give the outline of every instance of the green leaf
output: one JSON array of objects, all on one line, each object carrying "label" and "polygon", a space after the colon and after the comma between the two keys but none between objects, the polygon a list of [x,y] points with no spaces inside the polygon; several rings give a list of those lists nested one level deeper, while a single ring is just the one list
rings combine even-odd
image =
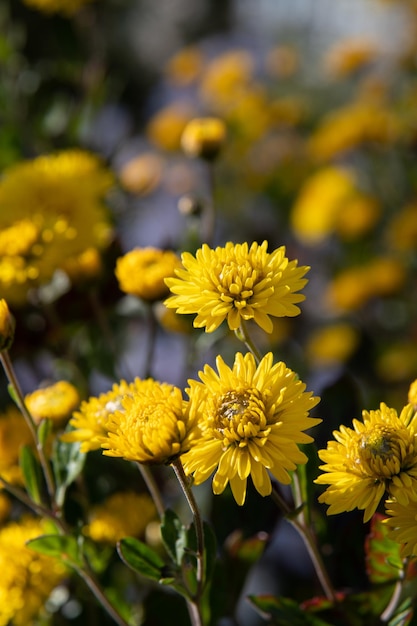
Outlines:
[{"label": "green leaf", "polygon": [[180,566],[184,556],[184,552],[187,545],[187,531],[175,512],[168,509],[163,516],[161,523],[161,534],[164,545],[173,561],[179,566]]},{"label": "green leaf", "polygon": [[56,558],[68,565],[72,565],[78,567],[82,566],[82,558],[76,537],[67,535],[44,535],[28,541],[26,545],[30,548],[42,554]]},{"label": "green leaf", "polygon": [[42,447],[44,447],[50,434],[52,430],[52,420],[48,419],[42,419],[38,427],[37,433],[38,439]]},{"label": "green leaf", "polygon": [[122,539],[118,544],[117,549],[120,557],[125,564],[135,571],[150,579],[158,581],[165,578],[166,569],[165,564],[159,555],[143,542],[134,538],[128,537]]},{"label": "green leaf", "polygon": [[64,502],[67,488],[77,477],[81,472],[85,463],[86,455],[80,452],[80,442],[67,443],[56,438],[54,445],[52,459],[53,467],[57,485],[56,499],[58,506],[62,506]]},{"label": "green leaf", "polygon": [[397,579],[403,567],[403,562],[400,556],[400,544],[388,538],[387,534],[389,529],[383,522],[384,516],[378,513],[371,518],[370,531],[366,538],[365,543],[366,567],[370,581],[376,584],[390,582]]},{"label": "green leaf", "polygon": [[328,622],[324,621],[314,614],[309,613],[301,609],[294,600],[287,598],[278,598],[268,595],[262,595],[260,596],[249,596],[249,601],[260,614],[268,620],[271,625],[278,626],[332,626]]},{"label": "green leaf", "polygon": [[39,462],[31,446],[25,445],[20,449],[19,462],[23,475],[26,488],[30,496],[35,503],[40,504],[42,500],[41,496],[42,488],[42,473]]},{"label": "green leaf", "polygon": [[9,383],[7,387],[9,395],[13,401],[17,406],[20,410],[20,403],[15,390],[14,386],[10,384]]}]

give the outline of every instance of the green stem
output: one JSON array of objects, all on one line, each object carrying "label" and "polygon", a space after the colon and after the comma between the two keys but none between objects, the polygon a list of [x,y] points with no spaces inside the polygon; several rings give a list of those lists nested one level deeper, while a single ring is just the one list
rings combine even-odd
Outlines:
[{"label": "green stem", "polygon": [[110,602],[92,573],[86,565],[84,568],[76,568],[77,573],[84,581],[100,604],[118,626],[129,626],[129,624],[120,614]]},{"label": "green stem", "polygon": [[242,318],[240,327],[235,333],[238,339],[244,343],[248,349],[253,355],[258,365],[260,363],[262,356],[260,352],[253,341],[248,331],[246,322]]},{"label": "green stem", "polygon": [[153,500],[160,518],[164,515],[165,511],[165,507],[163,502],[162,497],[156,482],[153,475],[151,471],[147,466],[137,463],[138,468],[140,472],[148,490]]},{"label": "green stem", "polygon": [[337,602],[336,594],[327,571],[324,564],[314,536],[310,528],[302,522],[304,514],[301,512],[294,517],[294,512],[291,508],[274,487],[273,488],[271,496],[275,503],[279,506],[286,516],[288,521],[296,529],[303,540],[323,590],[328,600],[334,603]]},{"label": "green stem", "polygon": [[194,518],[194,522],[196,531],[197,545],[197,570],[196,574],[197,582],[197,592],[195,598],[188,601],[189,613],[193,626],[203,626],[199,605],[203,590],[204,582],[204,538],[203,521],[196,501],[193,493],[190,487],[189,481],[185,474],[183,466],[179,458],[172,463],[173,469],[180,484]]},{"label": "green stem", "polygon": [[402,597],[405,579],[405,573],[406,561],[404,566],[400,573],[400,577],[396,583],[390,600],[380,617],[382,622],[389,622],[393,616],[397,608]]},{"label": "green stem", "polygon": [[55,501],[55,486],[51,468],[45,454],[43,446],[38,438],[36,425],[32,416],[26,406],[24,398],[20,386],[18,382],[10,356],[6,349],[0,353],[0,359],[9,382],[13,390],[17,404],[25,420],[34,440],[43,471],[49,497],[52,503]]}]

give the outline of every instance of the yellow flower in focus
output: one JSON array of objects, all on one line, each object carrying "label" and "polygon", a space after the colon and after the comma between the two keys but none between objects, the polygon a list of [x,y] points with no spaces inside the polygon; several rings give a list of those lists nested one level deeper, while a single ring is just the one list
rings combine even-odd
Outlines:
[{"label": "yellow flower in focus", "polygon": [[191,157],[200,157],[204,159],[211,160],[217,157],[224,143],[226,136],[226,127],[224,123],[221,119],[213,117],[206,117],[204,118],[194,118],[185,127],[181,137],[181,144],[185,154]]},{"label": "yellow flower in focus", "polygon": [[251,82],[253,77],[254,67],[254,60],[251,54],[245,50],[232,50],[216,57],[208,64],[202,77],[200,88],[200,94],[204,102],[207,102],[214,110],[219,112],[227,110],[238,103],[241,96]]},{"label": "yellow flower in focus", "polygon": [[114,384],[111,390],[96,397],[92,396],[86,401],[82,402],[78,411],[74,412],[70,424],[74,429],[65,433],[60,437],[62,441],[69,442],[81,442],[80,450],[84,453],[94,450],[100,449],[103,438],[107,436],[107,425],[114,412],[123,408],[121,402],[123,397],[127,394],[132,393],[135,382],[129,384],[123,380],[119,384]]},{"label": "yellow flower in focus", "polygon": [[120,289],[124,292],[129,294],[134,295],[147,301],[153,301],[161,299],[167,295],[168,289],[165,283],[165,279],[174,276],[176,269],[181,267],[180,260],[174,252],[170,251],[166,251],[151,247],[134,249],[123,256],[117,259],[115,273],[118,280]]},{"label": "yellow flower in focus", "polygon": [[395,141],[399,135],[400,129],[399,121],[393,112],[386,106],[377,102],[367,101],[359,101],[329,113],[310,137],[307,147],[312,157],[321,160],[327,160],[361,145],[366,142],[374,142],[384,145]]},{"label": "yellow flower in focus", "polygon": [[74,15],[81,7],[93,1],[94,0],[23,0],[24,4],[30,7],[46,13],[60,13],[66,16]]},{"label": "yellow flower in focus", "polygon": [[28,445],[34,445],[33,438],[24,418],[18,409],[13,404],[0,415],[0,475],[7,481],[13,484],[23,484],[23,479],[19,464],[19,456],[21,447]]},{"label": "yellow flower in focus", "polygon": [[173,83],[180,86],[185,86],[190,84],[200,75],[203,68],[203,56],[199,49],[195,46],[189,46],[181,50],[170,59],[166,65],[165,72],[169,80]]},{"label": "yellow flower in focus", "polygon": [[168,105],[155,113],[147,125],[146,132],[148,138],[156,147],[169,151],[175,151],[180,149],[181,139],[183,131],[187,124],[194,116],[193,111],[187,106],[177,103]]},{"label": "yellow flower in focus", "polygon": [[406,405],[398,416],[396,410],[381,403],[379,410],[363,411],[363,422],[353,419],[353,429],[341,426],[339,431],[334,431],[333,435],[336,441],[329,441],[326,450],[319,451],[319,457],[326,464],[319,467],[324,472],[314,481],[319,484],[329,485],[324,493],[319,497],[319,501],[329,505],[328,514],[335,514],[356,509],[364,509],[364,522],[368,521],[375,512],[382,498],[387,494],[406,506],[416,493],[417,485],[417,413],[411,404]]},{"label": "yellow flower in focus", "polygon": [[48,283],[57,269],[62,269],[72,258],[76,258],[91,247],[101,249],[109,244],[112,232],[107,209],[104,204],[104,198],[113,183],[113,176],[94,155],[78,150],[70,150],[15,164],[4,172],[0,184],[0,290],[9,303],[24,304],[29,290]]},{"label": "yellow flower in focus", "polygon": [[55,423],[59,425],[67,420],[80,403],[80,396],[75,386],[66,381],[60,381],[51,385],[37,390],[25,396],[25,403],[35,422],[39,422],[44,419],[50,419]]},{"label": "yellow flower in focus", "polygon": [[416,411],[417,409],[417,379],[411,383],[411,384],[408,391],[408,402],[416,407]]},{"label": "yellow flower in focus", "polygon": [[60,584],[68,573],[66,569],[57,559],[38,553],[26,546],[26,542],[47,533],[47,527],[43,521],[26,516],[18,522],[11,522],[0,529],[0,566],[2,574],[0,578],[0,626],[27,626],[36,622],[36,618],[43,607],[53,589]]},{"label": "yellow flower in focus", "polygon": [[176,270],[177,277],[165,279],[173,295],[164,302],[168,308],[175,308],[180,314],[197,314],[193,325],[198,328],[206,327],[206,332],[212,332],[226,319],[231,330],[237,330],[244,321],[252,319],[266,332],[270,333],[274,329],[270,316],[282,317],[299,315],[300,310],[296,303],[303,301],[305,297],[297,292],[305,286],[307,279],[303,278],[310,267],[304,266],[297,267],[297,260],[289,261],[285,254],[285,247],[281,247],[270,253],[266,252],[268,244],[266,240],[260,245],[254,241],[249,248],[248,243],[239,244],[227,243],[225,247],[210,248],[206,243],[196,253],[195,257],[186,251],[182,255],[183,269]]},{"label": "yellow flower in focus", "polygon": [[123,410],[117,411],[110,416],[107,425],[108,435],[102,443],[104,449],[103,454],[114,457],[119,457],[144,464],[169,464],[189,449],[195,432],[195,426],[189,417],[186,403],[179,388],[149,379],[141,381],[137,379],[133,395],[125,395],[121,402]]},{"label": "yellow flower in focus", "polygon": [[376,45],[371,40],[350,38],[335,44],[328,52],[324,60],[324,64],[329,73],[335,77],[342,78],[349,76],[367,66],[376,58],[378,53]]},{"label": "yellow flower in focus", "polygon": [[351,356],[358,345],[359,341],[358,333],[351,325],[344,323],[338,323],[321,328],[311,334],[307,343],[306,350],[308,358],[314,362],[325,364],[343,363]]},{"label": "yellow flower in focus", "polygon": [[15,329],[15,322],[14,318],[10,312],[7,302],[3,299],[0,299],[0,352],[4,350],[8,350],[11,346],[13,342]]},{"label": "yellow flower in focus", "polygon": [[89,523],[84,527],[83,532],[95,541],[115,545],[118,541],[124,537],[142,537],[148,524],[156,518],[156,508],[151,498],[146,494],[139,494],[132,492],[116,493],[106,499],[102,504],[92,507],[89,513]]},{"label": "yellow flower in focus", "polygon": [[155,153],[151,152],[146,152],[131,159],[123,166],[119,174],[119,179],[123,188],[129,192],[138,195],[146,195],[152,192],[157,186],[161,179],[163,167],[163,159]]},{"label": "yellow flower in focus", "polygon": [[406,504],[401,503],[394,499],[390,499],[386,501],[386,512],[389,517],[383,521],[389,526],[388,538],[401,544],[400,553],[402,558],[417,555],[417,495]]},{"label": "yellow flower in focus", "polygon": [[307,456],[299,449],[298,444],[314,441],[305,431],[322,420],[308,417],[308,412],[319,402],[298,378],[282,361],[273,365],[273,355],[269,352],[257,366],[253,355],[237,353],[232,369],[228,367],[219,355],[216,360],[218,375],[208,364],[199,375],[202,382],[190,380],[188,391],[191,415],[196,419],[201,430],[201,437],[197,438],[191,449],[182,459],[186,473],[193,475],[196,484],[202,483],[216,470],[213,480],[213,493],[221,494],[229,482],[236,502],[242,506],[246,497],[247,477],[251,477],[257,491],[263,496],[271,494],[271,482],[268,470],[280,483],[289,484],[291,480],[289,472],[295,470],[297,465],[307,463]]}]

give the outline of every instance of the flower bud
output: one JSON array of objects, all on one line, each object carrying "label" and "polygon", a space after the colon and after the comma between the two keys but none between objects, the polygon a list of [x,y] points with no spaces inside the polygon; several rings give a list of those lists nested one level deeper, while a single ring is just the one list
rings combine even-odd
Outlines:
[{"label": "flower bud", "polygon": [[8,350],[11,346],[13,342],[15,329],[15,322],[14,318],[10,312],[7,303],[4,299],[0,299],[0,352],[3,351]]},{"label": "flower bud", "polygon": [[190,121],[186,126],[182,134],[181,141],[182,148],[187,155],[191,157],[200,157],[206,160],[212,160],[216,158],[225,141],[226,133],[226,127],[224,123],[221,119],[212,117],[196,118]]}]

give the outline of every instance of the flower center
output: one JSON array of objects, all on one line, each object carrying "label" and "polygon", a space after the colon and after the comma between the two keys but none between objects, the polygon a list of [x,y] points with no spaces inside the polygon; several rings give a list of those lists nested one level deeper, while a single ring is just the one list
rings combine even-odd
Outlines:
[{"label": "flower center", "polygon": [[414,448],[413,440],[406,428],[400,429],[392,429],[385,426],[375,426],[370,431],[363,434],[360,439],[357,451],[356,463],[368,476],[372,476],[378,479],[383,479],[390,478],[409,468],[413,454]]},{"label": "flower center", "polygon": [[221,295],[222,300],[228,302],[233,301],[236,308],[240,309],[245,307],[249,299],[253,296],[255,285],[262,279],[258,270],[256,269],[248,262],[239,263],[232,261],[222,267],[218,277],[219,279],[218,289]]},{"label": "flower center", "polygon": [[236,390],[228,391],[220,397],[217,403],[216,412],[214,423],[214,435],[224,440],[225,445],[235,443],[242,447],[246,445],[248,440],[257,437],[265,437],[270,433],[270,428],[267,428],[267,423],[264,404],[261,392],[255,388],[251,388],[240,391]]}]

